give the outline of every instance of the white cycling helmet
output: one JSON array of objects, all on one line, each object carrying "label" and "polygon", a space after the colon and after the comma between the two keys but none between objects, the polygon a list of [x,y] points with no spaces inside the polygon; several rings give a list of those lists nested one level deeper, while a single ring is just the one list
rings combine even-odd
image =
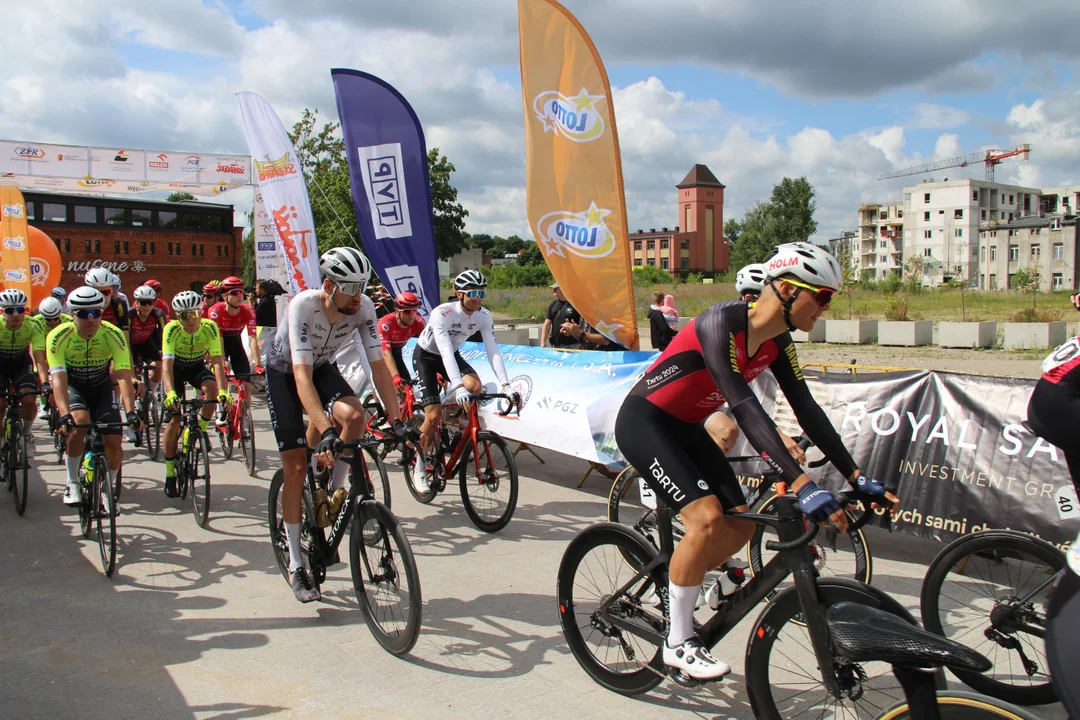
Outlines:
[{"label": "white cycling helmet", "polygon": [[371,273],[370,263],[363,253],[355,248],[347,247],[338,247],[329,250],[320,257],[320,270],[323,276],[330,279],[338,284],[345,283],[357,283],[365,287],[370,279]]},{"label": "white cycling helmet", "polygon": [[47,297],[40,302],[38,310],[41,316],[48,320],[55,320],[59,318],[62,313],[63,309],[62,303],[54,297]]},{"label": "white cycling helmet", "polygon": [[23,291],[14,288],[11,288],[0,291],[0,307],[4,308],[13,307],[21,307],[25,308],[29,303],[29,299]]},{"label": "white cycling helmet", "polygon": [[192,310],[196,311],[200,310],[201,302],[201,298],[198,293],[191,291],[182,291],[175,296],[172,301],[172,309],[178,313]]},{"label": "white cycling helmet", "polygon": [[153,288],[144,285],[134,289],[133,296],[136,301],[145,300],[156,300],[157,295]]},{"label": "white cycling helmet", "polygon": [[117,274],[113,273],[111,277],[112,279],[112,285],[114,289],[119,290],[121,289],[122,285],[120,277]]},{"label": "white cycling helmet", "polygon": [[740,297],[748,293],[760,294],[763,290],[766,277],[765,266],[761,263],[754,263],[745,266],[737,272],[735,285],[737,293]]},{"label": "white cycling helmet", "polygon": [[68,297],[68,307],[73,312],[88,309],[104,309],[106,302],[105,297],[98,289],[88,286],[83,286],[71,292]]},{"label": "white cycling helmet", "polygon": [[486,288],[487,284],[487,279],[480,271],[473,269],[469,269],[462,272],[455,277],[454,284],[455,291],[461,291],[473,288]]},{"label": "white cycling helmet", "polygon": [[96,267],[86,272],[84,276],[84,281],[87,286],[98,288],[112,288],[113,282],[113,276],[111,272],[105,268],[101,267]]},{"label": "white cycling helmet", "polygon": [[827,288],[839,293],[843,281],[842,271],[838,263],[826,249],[802,242],[778,245],[764,262],[767,279],[780,279],[787,275],[791,275],[814,287]]}]

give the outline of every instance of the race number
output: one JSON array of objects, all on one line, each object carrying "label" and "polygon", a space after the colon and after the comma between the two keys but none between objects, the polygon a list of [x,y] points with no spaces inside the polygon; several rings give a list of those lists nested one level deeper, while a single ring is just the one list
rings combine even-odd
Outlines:
[{"label": "race number", "polygon": [[1078,505],[1076,490],[1073,485],[1067,484],[1058,489],[1054,496],[1055,502],[1060,519],[1068,519],[1080,516],[1080,505]]}]

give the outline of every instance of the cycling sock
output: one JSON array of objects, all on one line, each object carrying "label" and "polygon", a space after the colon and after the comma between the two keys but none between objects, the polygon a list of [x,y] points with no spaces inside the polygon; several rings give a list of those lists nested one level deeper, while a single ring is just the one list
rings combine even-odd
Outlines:
[{"label": "cycling sock", "polygon": [[345,462],[343,458],[339,458],[333,470],[333,475],[331,483],[331,492],[340,488],[345,488],[348,479],[349,465]]},{"label": "cycling sock", "polygon": [[694,635],[693,623],[694,609],[700,590],[700,585],[688,586],[679,586],[669,580],[669,603],[670,621],[668,638],[667,642],[669,647],[675,648]]},{"label": "cycling sock", "polygon": [[176,475],[175,466],[175,457],[171,458],[165,457],[166,477],[172,477]]},{"label": "cycling sock", "polygon": [[301,523],[284,523],[289,544],[290,564],[290,572],[294,572],[303,566],[301,542]]},{"label": "cycling sock", "polygon": [[157,389],[160,383],[152,380],[148,380],[148,388],[150,392],[155,392]]},{"label": "cycling sock", "polygon": [[82,456],[81,455],[74,457],[70,455],[65,455],[65,463],[67,471],[67,485],[76,485],[78,482],[78,470],[82,460]]},{"label": "cycling sock", "polygon": [[200,415],[199,420],[200,429],[205,433],[207,430],[209,423],[209,418],[205,418]]}]

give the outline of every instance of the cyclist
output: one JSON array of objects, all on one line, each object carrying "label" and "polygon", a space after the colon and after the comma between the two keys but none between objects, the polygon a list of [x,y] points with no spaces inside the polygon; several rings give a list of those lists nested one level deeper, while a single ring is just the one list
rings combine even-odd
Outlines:
[{"label": "cyclist", "polygon": [[168,302],[164,299],[162,283],[154,279],[149,279],[142,284],[149,287],[154,290],[156,297],[154,303],[154,307],[160,309],[164,314],[167,322],[174,318],[171,307]]},{"label": "cyclist", "polygon": [[[200,297],[194,291],[182,291],[173,298],[172,306],[178,317],[164,326],[162,360],[165,395],[164,408],[170,412],[164,435],[164,455],[166,466],[165,495],[170,498],[178,497],[175,462],[180,422],[179,411],[180,395],[183,391],[185,383],[202,392],[206,402],[201,409],[200,430],[205,434],[215,408],[219,404],[227,407],[230,399],[226,389],[220,335],[216,323],[200,316]],[[207,367],[205,359],[207,354],[213,367],[212,371]]]},{"label": "cyclist", "polygon": [[66,312],[67,308],[66,307],[67,293],[63,287],[56,287],[51,291],[50,296],[56,299],[61,303],[62,311]]},{"label": "cyclist", "polygon": [[[348,465],[335,462],[334,454],[342,441],[359,437],[364,432],[364,413],[361,403],[332,360],[345,344],[356,342],[354,330],[359,332],[359,355],[370,362],[370,376],[399,437],[404,434],[391,375],[383,360],[377,332],[374,303],[363,293],[371,275],[368,259],[358,249],[343,247],[330,249],[319,258],[323,286],[296,294],[288,307],[286,322],[279,327],[267,359],[266,375],[268,402],[283,469],[282,511],[290,551],[290,579],[296,600],[306,603],[322,597],[303,561],[301,545],[302,498],[309,441],[315,445],[314,458],[333,470],[331,511],[345,499]],[[311,424],[305,431],[304,412]]]},{"label": "cyclist", "polygon": [[130,347],[129,318],[130,310],[128,305],[117,297],[114,293],[112,273],[103,267],[96,267],[86,272],[84,279],[86,285],[99,291],[105,298],[105,305],[102,316],[102,322],[106,322],[118,328],[124,333],[126,341]]},{"label": "cyclist", "polygon": [[112,287],[114,296],[130,309],[131,305],[130,301],[127,295],[121,291],[122,285],[120,277],[114,273],[112,275]]},{"label": "cyclist", "polygon": [[421,304],[419,299],[413,292],[403,292],[395,297],[396,312],[381,319],[378,324],[378,328],[384,360],[392,375],[395,387],[400,391],[405,383],[412,380],[402,356],[402,349],[410,338],[419,337],[426,325],[422,317],[417,314]]},{"label": "cyclist", "polygon": [[209,315],[209,309],[220,300],[221,283],[218,281],[211,281],[203,286],[202,291],[202,301],[199,308],[201,317],[206,319]]},{"label": "cyclist", "polygon": [[[417,400],[424,408],[425,416],[421,431],[421,448],[434,447],[442,418],[440,388],[435,376],[440,375],[449,382],[448,394],[452,393],[457,403],[464,406],[469,402],[472,394],[481,392],[482,384],[476,372],[462,357],[458,349],[474,332],[481,335],[489,362],[500,383],[502,392],[512,397],[513,406],[521,407],[521,397],[510,386],[501,352],[494,337],[494,326],[491,314],[483,305],[487,280],[481,272],[472,269],[461,272],[454,280],[456,300],[442,304],[432,311],[428,324],[419,338],[412,358],[417,377],[415,392]],[[419,491],[425,493],[430,490],[426,474],[418,472],[412,475]]]},{"label": "cyclist", "polygon": [[[63,312],[63,303],[53,295],[40,301],[38,315],[27,318],[26,322],[36,322],[44,338],[54,329],[61,324],[73,322],[71,316]],[[41,407],[38,412],[37,419],[47,419],[49,411],[48,391],[50,388],[47,382],[42,383],[42,393],[39,397]],[[39,374],[43,365],[47,378],[48,364],[44,357],[35,357],[35,364],[38,368]],[[44,340],[41,349],[44,351]]]},{"label": "cyclist", "polygon": [[149,388],[143,387],[136,375],[138,404],[144,402],[147,389],[154,393],[161,380],[162,341],[164,328],[166,323],[166,316],[157,305],[157,294],[149,285],[143,285],[135,289],[133,294],[136,302],[136,308],[131,317],[130,329],[132,342],[131,349],[133,372],[144,363],[152,365],[148,375]]},{"label": "cyclist", "polygon": [[[84,456],[86,429],[73,429],[73,423],[120,423],[118,406],[111,382],[110,362],[117,378],[123,403],[130,415],[134,409],[134,393],[131,380],[130,355],[123,333],[115,326],[102,320],[107,297],[95,288],[84,286],[70,293],[67,304],[74,315],[73,323],[63,324],[49,333],[47,341],[47,357],[54,388],[54,397],[61,419],[60,434],[67,434],[66,452],[67,486],[64,497],[64,504],[77,505],[82,502],[77,470]],[[106,457],[114,487],[123,458],[119,427],[111,427],[100,431],[104,437]]]},{"label": "cyclist", "polygon": [[737,293],[740,299],[749,302],[753,302],[757,300],[763,290],[766,278],[765,264],[760,263],[755,263],[744,266],[737,272],[735,285]]},{"label": "cyclist", "polygon": [[[257,334],[254,309],[244,302],[244,282],[238,277],[230,276],[223,281],[222,286],[224,300],[210,307],[207,317],[217,324],[222,338],[222,349],[234,375],[249,375],[251,371],[250,362],[242,340],[245,329],[248,333],[247,343],[252,357],[259,359],[258,348],[256,338]],[[224,408],[219,408],[217,424],[223,426],[228,423]],[[251,391],[250,383],[246,383],[246,389],[249,395]]]},{"label": "cyclist", "polygon": [[831,492],[815,485],[786,450],[772,422],[747,384],[769,366],[804,429],[850,483],[896,508],[898,500],[879,483],[865,477],[848,453],[826,415],[815,402],[802,377],[789,330],[811,329],[841,285],[841,269],[827,251],[806,243],[790,243],[775,248],[766,263],[766,290],[754,307],[740,301],[718,302],[690,322],[631,389],[618,414],[615,430],[618,447],[653,490],[678,512],[686,530],[670,559],[669,633],[663,649],[663,663],[699,680],[713,680],[730,673],[730,666],[711,656],[694,633],[693,614],[705,572],[721,565],[751,538],[754,525],[723,516],[724,509],[746,510],[743,492],[728,461],[703,428],[702,421],[727,402],[738,423],[758,452],[797,493],[801,509],[813,523],[833,522],[845,532],[848,520]]},{"label": "cyclist", "polygon": [[[0,291],[0,307],[3,311],[3,320],[0,329],[0,388],[6,390],[13,387],[16,391],[34,389],[48,385],[48,379],[45,346],[45,337],[38,322],[27,316],[29,299],[23,291],[11,288]],[[33,450],[33,438],[30,431],[35,414],[34,397],[29,395],[21,398],[21,413],[24,434],[30,441]],[[6,400],[0,399],[0,419],[7,410]],[[38,369],[35,375],[34,366]]]},{"label": "cyclist", "polygon": [[1037,382],[1029,400],[1027,411],[1027,422],[1035,434],[1062,450],[1072,482],[1080,496],[1080,448],[1075,444],[1078,436],[1076,432],[1080,425],[1080,337],[1073,337],[1050,353],[1042,363],[1042,376]]}]

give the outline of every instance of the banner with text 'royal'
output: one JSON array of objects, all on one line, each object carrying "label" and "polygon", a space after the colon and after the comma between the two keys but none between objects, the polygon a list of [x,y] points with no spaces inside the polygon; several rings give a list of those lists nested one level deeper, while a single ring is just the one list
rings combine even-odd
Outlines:
[{"label": "banner with text 'royal'", "polygon": [[386,82],[372,75],[354,70],[336,69],[331,71],[347,156],[356,217],[364,249],[389,293],[413,292],[420,297],[424,317],[441,302],[426,145],[421,125],[413,109],[401,94]]},{"label": "banner with text 'royal'", "polygon": [[30,243],[25,202],[22,194],[17,187],[0,186],[0,276],[4,288],[17,289],[23,291],[28,299],[32,297]]},{"label": "banner with text 'royal'", "polygon": [[301,169],[288,135],[279,118],[266,100],[256,94],[244,91],[236,94],[240,106],[243,131],[252,156],[258,186],[270,216],[270,222],[285,259],[289,284],[292,294],[305,290],[319,287],[320,277],[318,264],[319,256],[309,198]]},{"label": "banner with text 'royal'", "polygon": [[621,162],[610,84],[596,48],[580,23],[555,0],[518,0],[520,59],[525,121],[526,155],[526,202],[529,224],[552,272],[571,304],[603,335],[634,351],[639,348]]}]

